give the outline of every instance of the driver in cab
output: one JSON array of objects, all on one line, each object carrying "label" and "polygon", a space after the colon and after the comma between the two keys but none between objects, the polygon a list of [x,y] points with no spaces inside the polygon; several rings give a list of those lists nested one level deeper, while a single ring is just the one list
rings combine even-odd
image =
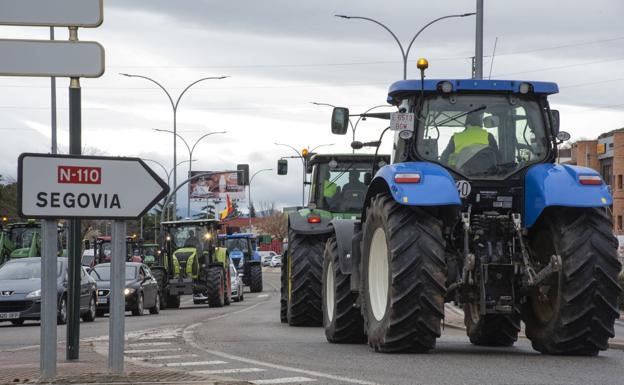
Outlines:
[{"label": "driver in cab", "polygon": [[[498,146],[496,140],[492,134],[487,132],[482,126],[483,121],[482,112],[472,112],[467,115],[465,121],[465,130],[454,134],[449,142],[440,159],[441,163],[461,169],[472,158],[485,149],[489,148],[496,158],[498,157]],[[491,160],[495,164],[496,160],[495,158]]]}]

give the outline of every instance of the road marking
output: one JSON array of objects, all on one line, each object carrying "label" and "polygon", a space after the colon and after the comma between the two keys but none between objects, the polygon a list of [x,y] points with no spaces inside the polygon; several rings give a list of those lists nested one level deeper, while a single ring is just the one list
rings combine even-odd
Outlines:
[{"label": "road marking", "polygon": [[270,296],[267,294],[261,294],[256,297],[261,298],[262,298]]},{"label": "road marking", "polygon": [[161,335],[163,336],[157,335],[145,335],[147,336],[140,337],[139,340],[146,340],[161,339],[165,340],[170,339],[175,339],[180,337],[176,335]]},{"label": "road marking", "polygon": [[249,381],[250,383],[255,384],[282,384],[293,383],[310,382],[315,381],[317,380],[305,377],[291,377],[287,378],[281,378],[271,379],[255,380]]},{"label": "road marking", "polygon": [[167,363],[161,365],[164,367],[176,367],[193,366],[214,365],[223,364],[227,364],[227,362],[223,361],[216,360],[212,361],[205,361],[189,362],[171,363]]},{"label": "road marking", "polygon": [[135,347],[141,347],[160,346],[169,345],[173,343],[171,342],[148,342],[144,343],[127,343],[130,345],[134,348]]},{"label": "road marking", "polygon": [[257,368],[242,368],[238,369],[230,369],[208,370],[192,371],[189,373],[204,374],[210,375],[215,374],[226,374],[243,373],[260,372],[265,371],[265,369]]},{"label": "road marking", "polygon": [[125,354],[129,354],[148,353],[164,352],[171,351],[179,351],[182,349],[180,348],[168,348],[166,349],[147,349],[131,350],[127,350],[126,349]]},{"label": "road marking", "polygon": [[163,360],[172,359],[187,358],[196,357],[199,355],[195,354],[182,354],[180,355],[171,355],[159,356],[147,358],[144,359],[145,361],[150,360]]}]

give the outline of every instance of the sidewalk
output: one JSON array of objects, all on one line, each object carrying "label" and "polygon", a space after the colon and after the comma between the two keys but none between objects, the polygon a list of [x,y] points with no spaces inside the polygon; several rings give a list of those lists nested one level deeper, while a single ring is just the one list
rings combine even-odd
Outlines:
[{"label": "sidewalk", "polygon": [[[445,306],[445,314],[444,325],[449,328],[465,330],[464,319],[464,314],[462,309],[454,305],[447,303]],[[609,349],[615,349],[624,350],[624,336],[617,336],[609,340]],[[519,338],[527,338],[524,333],[524,324],[522,324],[522,328],[519,334]],[[619,319],[624,319],[624,315],[623,313]]]},{"label": "sidewalk", "polygon": [[0,351],[0,384],[43,384],[47,383],[56,384],[188,384],[212,385],[217,384],[235,384],[231,382],[217,382],[178,371],[156,368],[151,368],[135,365],[126,361],[124,364],[125,372],[120,376],[109,374],[107,363],[107,358],[95,352],[93,342],[82,342],[80,348],[80,361],[70,362],[65,361],[65,350],[63,345],[59,344],[57,354],[57,378],[53,381],[39,381],[39,347],[16,348],[12,350]]}]

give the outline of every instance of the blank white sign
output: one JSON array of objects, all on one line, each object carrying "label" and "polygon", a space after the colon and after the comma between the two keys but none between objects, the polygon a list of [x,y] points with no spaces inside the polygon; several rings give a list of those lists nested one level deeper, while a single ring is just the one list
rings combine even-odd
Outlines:
[{"label": "blank white sign", "polygon": [[96,78],[101,76],[104,72],[105,53],[103,48],[99,43],[93,42],[46,41],[36,40],[12,40],[0,39],[0,76],[8,76],[79,77]]},{"label": "blank white sign", "polygon": [[54,26],[97,27],[102,24],[103,18],[103,0],[0,0],[0,25],[44,26]]}]

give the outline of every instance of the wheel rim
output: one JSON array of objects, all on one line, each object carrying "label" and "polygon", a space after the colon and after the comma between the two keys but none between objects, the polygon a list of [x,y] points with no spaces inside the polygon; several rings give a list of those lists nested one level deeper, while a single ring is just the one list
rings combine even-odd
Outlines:
[{"label": "wheel rim", "polygon": [[156,295],[155,308],[157,312],[160,310],[160,295],[157,293]]},{"label": "wheel rim", "polygon": [[374,232],[369,253],[368,274],[368,290],[373,314],[377,321],[381,321],[386,313],[389,282],[388,274],[389,270],[388,261],[388,251],[385,232],[380,226]]},{"label": "wheel rim", "polygon": [[143,295],[139,295],[138,304],[138,310],[141,315],[143,312]]},{"label": "wheel rim", "polygon": [[65,298],[62,298],[61,302],[60,315],[61,320],[65,320],[66,318],[66,302]]},{"label": "wheel rim", "polygon": [[326,282],[326,288],[325,286],[326,292],[326,304],[327,314],[329,322],[333,321],[335,301],[334,294],[334,280],[333,263],[329,262],[327,271]]},{"label": "wheel rim", "polygon": [[94,318],[96,314],[95,315],[96,311],[95,299],[92,297],[90,301],[90,314],[91,318]]}]

